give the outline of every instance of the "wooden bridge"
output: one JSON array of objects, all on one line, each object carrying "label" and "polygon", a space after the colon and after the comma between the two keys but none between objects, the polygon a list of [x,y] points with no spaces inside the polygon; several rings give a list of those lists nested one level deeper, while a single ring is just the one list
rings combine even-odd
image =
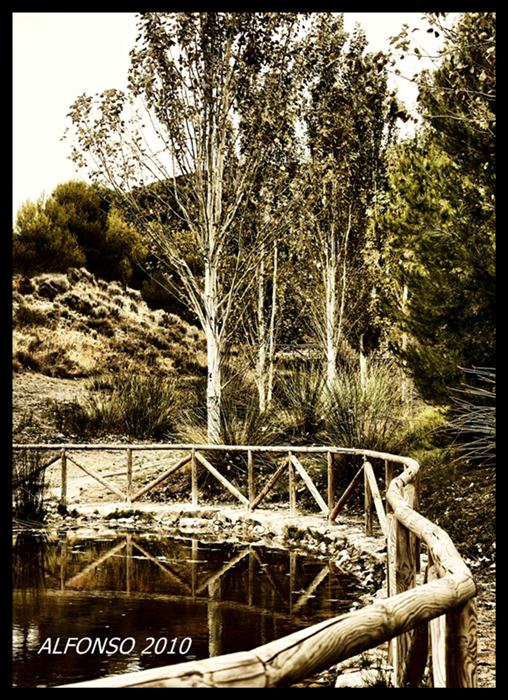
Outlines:
[{"label": "wooden bridge", "polygon": [[[357,486],[364,484],[366,534],[372,534],[373,513],[376,514],[387,542],[387,598],[362,609],[336,617],[249,651],[84,682],[60,687],[279,687],[292,685],[341,661],[389,640],[395,687],[417,687],[429,660],[433,687],[476,687],[476,657],[477,637],[476,586],[471,573],[445,532],[418,513],[419,491],[419,464],[411,458],[368,450],[333,447],[298,447],[199,445],[15,445],[16,450],[54,450],[58,454],[38,468],[45,469],[61,460],[61,503],[67,503],[67,466],[69,460],[129,505],[138,500],[190,463],[190,499],[195,506],[198,502],[198,464],[205,468],[250,511],[255,510],[284,474],[289,478],[289,515],[296,514],[296,480],[298,475],[314,498],[321,513],[332,523]],[[185,455],[149,483],[136,491],[133,487],[133,452],[149,450],[176,451]],[[75,453],[102,450],[123,450],[126,459],[124,491],[76,458]],[[246,493],[242,492],[220,473],[202,453],[217,451],[245,453],[247,458]],[[340,453],[364,459],[351,483],[338,500],[334,501],[334,457]],[[306,455],[322,456],[327,462],[327,500],[318,491],[303,463]],[[260,452],[282,457],[274,473],[256,494],[255,457]],[[386,511],[370,460],[383,460],[385,467]],[[423,585],[416,586],[416,574],[420,567],[420,544],[427,548],[428,562]],[[395,467],[403,470],[394,477]]]}]

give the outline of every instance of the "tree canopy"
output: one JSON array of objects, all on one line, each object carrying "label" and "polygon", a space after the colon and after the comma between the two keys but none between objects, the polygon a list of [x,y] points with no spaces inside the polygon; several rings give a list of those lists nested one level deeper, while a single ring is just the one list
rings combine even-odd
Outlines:
[{"label": "tree canopy", "polygon": [[448,37],[439,69],[421,76],[419,102],[424,124],[415,137],[397,146],[392,166],[389,207],[380,225],[387,237],[383,260],[385,285],[384,300],[388,314],[400,332],[393,339],[393,349],[403,360],[421,394],[428,399],[443,402],[450,401],[450,388],[459,382],[463,367],[495,366],[495,68],[495,17],[490,13],[466,13]]}]

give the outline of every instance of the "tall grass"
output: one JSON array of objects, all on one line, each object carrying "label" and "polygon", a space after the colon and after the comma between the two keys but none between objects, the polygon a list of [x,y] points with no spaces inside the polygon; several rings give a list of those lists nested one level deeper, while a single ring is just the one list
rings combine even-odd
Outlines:
[{"label": "tall grass", "polygon": [[94,436],[111,434],[122,435],[137,439],[149,439],[171,441],[177,433],[180,420],[183,400],[176,381],[172,378],[164,378],[148,375],[141,375],[131,372],[124,372],[101,381],[95,380],[96,391],[90,391],[86,399],[70,404],[61,415],[61,429],[86,438]]},{"label": "tall grass", "polygon": [[327,387],[326,433],[329,440],[335,445],[354,448],[364,448],[384,452],[396,452],[404,447],[410,424],[411,407],[407,402],[403,393],[401,379],[393,368],[371,364],[365,377],[350,371],[340,373],[332,387]]},{"label": "tall grass", "polygon": [[44,498],[45,494],[45,471],[43,463],[44,453],[40,450],[13,450],[13,515],[16,519],[27,522],[42,524],[45,518]]}]

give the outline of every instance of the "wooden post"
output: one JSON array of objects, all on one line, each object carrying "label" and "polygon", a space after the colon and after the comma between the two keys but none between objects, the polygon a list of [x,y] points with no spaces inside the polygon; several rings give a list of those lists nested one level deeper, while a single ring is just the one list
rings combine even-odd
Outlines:
[{"label": "wooden post", "polygon": [[463,604],[446,614],[446,656],[445,660],[446,674],[446,688],[477,687],[477,603],[476,598],[471,598]]},{"label": "wooden post", "polygon": [[[373,503],[376,513],[377,514],[380,526],[384,535],[386,535],[386,515],[382,503],[382,501],[376,480],[374,471],[370,462],[364,462],[364,473],[366,482],[368,482],[371,502],[371,512]],[[371,517],[371,526],[372,524],[372,515]]]},{"label": "wooden post", "polygon": [[329,452],[327,454],[327,469],[328,477],[327,481],[328,487],[328,498],[329,520],[330,525],[332,521],[331,515],[333,511],[335,503],[334,502],[335,483],[334,476],[334,457],[333,453]]},{"label": "wooden post", "polygon": [[61,455],[61,492],[60,503],[63,507],[67,505],[67,457],[65,448],[62,448]]},{"label": "wooden post", "polygon": [[128,447],[126,451],[127,463],[127,473],[126,496],[126,500],[127,504],[131,505],[132,483],[132,449]]},{"label": "wooden post", "polygon": [[197,472],[197,466],[196,459],[195,450],[196,449],[192,448],[191,455],[191,481],[192,503],[193,507],[198,505],[198,495]]},{"label": "wooden post", "polygon": [[[391,482],[393,478],[393,463],[388,460],[385,460],[385,493],[387,492]],[[386,499],[386,505],[385,509],[387,514],[388,514],[394,511],[388,501]]]},{"label": "wooden post", "polygon": [[295,469],[294,465],[292,461],[292,454],[290,451],[288,454],[288,464],[289,486],[290,508],[290,515],[295,517],[296,511],[296,484]]},{"label": "wooden post", "polygon": [[252,450],[248,450],[248,491],[249,507],[249,511],[252,511],[252,506],[254,502],[255,498],[254,470],[253,465],[253,457]]},{"label": "wooden post", "polygon": [[[434,688],[446,688],[445,633],[445,616],[442,615],[429,621],[431,656],[431,662],[432,684]],[[431,582],[438,580],[439,578],[430,550],[428,551],[428,562],[427,573],[428,581]]]},{"label": "wooden post", "polygon": [[[412,541],[412,534],[399,520],[395,520],[394,534],[395,540],[395,570],[392,582],[395,586],[395,591],[390,591],[390,595],[406,592],[415,587],[416,565],[414,558],[414,547]],[[419,662],[420,654],[410,654],[414,644],[414,629],[391,640],[392,650],[392,663],[394,667],[394,687],[406,687],[410,686],[410,681],[416,674],[410,666],[411,659],[415,663]],[[418,650],[422,644],[417,644]],[[417,642],[421,642],[420,635]]]},{"label": "wooden post", "polygon": [[372,536],[373,530],[373,500],[372,493],[370,488],[368,476],[365,467],[366,462],[364,465],[364,510],[365,528],[365,532],[366,536]]}]

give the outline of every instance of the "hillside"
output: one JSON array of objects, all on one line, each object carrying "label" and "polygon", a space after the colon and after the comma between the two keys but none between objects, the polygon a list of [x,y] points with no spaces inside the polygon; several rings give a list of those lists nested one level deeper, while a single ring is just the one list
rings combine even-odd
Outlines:
[{"label": "hillside", "polygon": [[83,268],[70,270],[68,274],[43,274],[29,278],[13,278],[13,371],[29,369],[51,377],[68,378],[88,377],[125,368],[125,357],[133,369],[166,375],[171,373],[202,374],[206,366],[206,347],[203,333],[177,316],[161,310],[151,310],[143,300],[139,291],[122,287],[116,282],[104,282]]}]

